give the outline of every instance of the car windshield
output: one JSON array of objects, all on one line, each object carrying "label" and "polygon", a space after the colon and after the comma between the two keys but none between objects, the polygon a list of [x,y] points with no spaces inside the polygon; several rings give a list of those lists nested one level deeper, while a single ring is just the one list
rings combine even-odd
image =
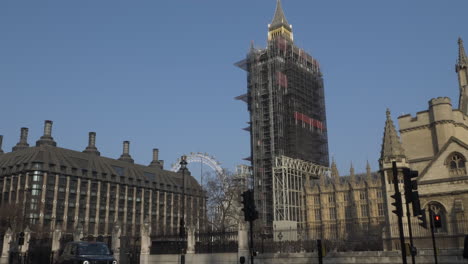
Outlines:
[{"label": "car windshield", "polygon": [[78,246],[78,254],[81,255],[109,255],[110,253],[107,246],[103,244],[83,244]]}]

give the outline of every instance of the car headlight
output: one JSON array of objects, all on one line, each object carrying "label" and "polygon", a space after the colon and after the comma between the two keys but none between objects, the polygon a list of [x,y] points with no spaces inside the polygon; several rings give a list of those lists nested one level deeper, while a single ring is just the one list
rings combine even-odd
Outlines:
[{"label": "car headlight", "polygon": [[82,264],[89,264],[89,262],[90,261],[86,260],[85,261],[84,260]]},{"label": "car headlight", "polygon": [[117,264],[117,261],[115,260],[111,263],[113,264]]}]

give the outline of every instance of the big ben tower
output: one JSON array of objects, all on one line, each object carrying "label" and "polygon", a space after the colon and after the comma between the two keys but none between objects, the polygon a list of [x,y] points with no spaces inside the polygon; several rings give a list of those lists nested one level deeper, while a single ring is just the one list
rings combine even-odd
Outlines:
[{"label": "big ben tower", "polygon": [[302,190],[307,177],[302,171],[292,172],[287,166],[301,167],[320,166],[324,168],[329,167],[328,144],[323,79],[319,64],[315,59],[294,44],[293,31],[285,16],[280,0],[277,0],[276,10],[272,22],[268,26],[267,45],[266,49],[256,49],[252,47],[244,60],[240,61],[236,65],[247,71],[247,93],[236,98],[247,102],[250,118],[249,127],[251,142],[251,158],[253,177],[253,186],[255,193],[255,201],[263,226],[275,228],[275,223],[284,222],[297,223],[298,227],[305,222],[305,208]]}]

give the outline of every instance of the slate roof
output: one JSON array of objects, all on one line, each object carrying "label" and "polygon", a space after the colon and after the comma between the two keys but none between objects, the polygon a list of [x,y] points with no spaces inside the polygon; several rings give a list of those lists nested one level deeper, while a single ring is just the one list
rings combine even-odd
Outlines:
[{"label": "slate roof", "polygon": [[[182,174],[161,169],[157,167],[150,167],[100,156],[93,153],[85,153],[68,149],[46,145],[40,145],[6,153],[0,155],[0,176],[15,174],[27,171],[41,170],[40,171],[59,173],[63,175],[70,175],[92,179],[96,179],[114,182],[121,184],[144,187],[178,193],[182,191]],[[187,171],[186,178],[186,193],[201,196],[205,195],[195,178]]]}]

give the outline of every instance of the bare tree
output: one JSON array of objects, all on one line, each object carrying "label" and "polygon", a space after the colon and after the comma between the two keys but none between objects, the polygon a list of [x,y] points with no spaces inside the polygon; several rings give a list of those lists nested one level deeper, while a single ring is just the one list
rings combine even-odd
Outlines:
[{"label": "bare tree", "polygon": [[23,204],[3,203],[0,207],[0,233],[3,233],[6,229],[11,228],[12,230],[16,230],[17,229],[22,228],[23,223],[24,219],[23,210]]},{"label": "bare tree", "polygon": [[213,231],[223,232],[238,228],[239,218],[242,217],[240,205],[240,195],[244,188],[243,182],[234,174],[225,170],[222,174],[217,173],[215,174],[210,174],[206,182],[205,187],[208,198],[207,204],[208,214],[208,219]]}]

